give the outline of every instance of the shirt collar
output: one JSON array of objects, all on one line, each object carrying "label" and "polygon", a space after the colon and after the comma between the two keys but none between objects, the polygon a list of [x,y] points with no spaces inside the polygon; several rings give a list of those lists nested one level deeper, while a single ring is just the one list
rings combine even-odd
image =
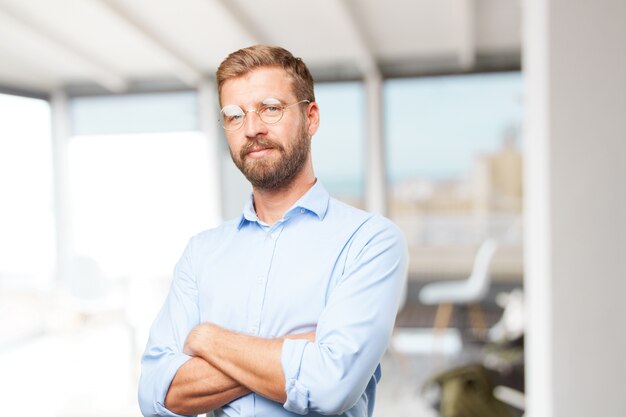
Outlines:
[{"label": "shirt collar", "polygon": [[[321,220],[323,220],[327,212],[330,196],[319,180],[317,180],[313,186],[286,212],[284,217],[287,218],[298,209],[303,209],[313,213]],[[244,206],[243,211],[238,226],[239,230],[246,222],[260,222],[254,209],[253,194],[251,193]]]}]

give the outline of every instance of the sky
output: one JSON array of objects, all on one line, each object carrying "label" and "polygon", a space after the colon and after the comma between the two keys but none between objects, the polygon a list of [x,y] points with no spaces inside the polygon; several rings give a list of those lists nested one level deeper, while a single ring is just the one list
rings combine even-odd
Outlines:
[{"label": "sky", "polygon": [[473,74],[461,77],[451,76],[389,81],[385,94],[385,122],[388,145],[388,162],[392,179],[420,176],[434,178],[458,177],[470,170],[474,153],[492,151],[498,148],[507,129],[520,127],[522,119],[522,88],[520,73]]}]

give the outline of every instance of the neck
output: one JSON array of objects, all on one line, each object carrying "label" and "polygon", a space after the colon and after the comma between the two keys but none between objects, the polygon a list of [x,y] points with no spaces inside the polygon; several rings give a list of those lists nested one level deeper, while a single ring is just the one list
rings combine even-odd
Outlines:
[{"label": "neck", "polygon": [[309,173],[304,173],[296,178],[287,187],[276,190],[253,189],[253,195],[255,210],[258,218],[267,224],[272,225],[282,218],[285,212],[315,184],[316,179],[312,172]]}]

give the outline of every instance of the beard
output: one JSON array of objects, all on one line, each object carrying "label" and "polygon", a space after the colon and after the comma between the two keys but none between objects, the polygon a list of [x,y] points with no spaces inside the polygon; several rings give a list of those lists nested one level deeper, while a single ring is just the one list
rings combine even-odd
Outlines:
[{"label": "beard", "polygon": [[[254,188],[269,191],[288,188],[295,178],[303,169],[307,161],[310,151],[310,140],[303,122],[296,138],[290,145],[286,147],[268,138],[257,138],[248,140],[237,156],[230,150],[232,160]],[[257,159],[248,158],[247,155],[250,151],[262,148],[270,148],[279,153],[278,158],[274,159],[267,158]]]}]

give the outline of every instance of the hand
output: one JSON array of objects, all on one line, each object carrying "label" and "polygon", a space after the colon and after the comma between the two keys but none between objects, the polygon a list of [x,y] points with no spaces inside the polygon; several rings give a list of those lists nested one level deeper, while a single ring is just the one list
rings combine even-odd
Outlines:
[{"label": "hand", "polygon": [[217,333],[223,330],[218,326],[211,323],[202,323],[191,330],[188,335],[184,344],[183,351],[186,354],[190,356],[200,357],[204,357],[204,352],[210,351],[210,344],[215,338]]}]

